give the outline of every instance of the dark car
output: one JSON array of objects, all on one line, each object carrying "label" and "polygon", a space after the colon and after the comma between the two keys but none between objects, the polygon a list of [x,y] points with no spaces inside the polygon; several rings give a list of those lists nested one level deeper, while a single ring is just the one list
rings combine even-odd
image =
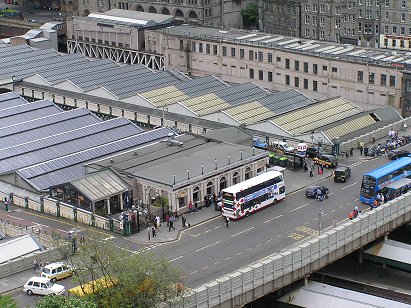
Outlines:
[{"label": "dark car", "polygon": [[328,193],[328,187],[316,185],[315,186],[311,186],[307,187],[305,194],[306,194],[306,197],[311,198],[317,198],[317,191],[319,188],[323,195],[329,194]]},{"label": "dark car", "polygon": [[397,149],[395,150],[391,150],[388,154],[388,158],[394,160],[395,160],[402,157],[406,157],[410,155],[411,154],[410,151]]},{"label": "dark car", "polygon": [[312,158],[316,157],[320,155],[326,154],[326,153],[322,147],[318,146],[311,146],[313,147],[308,147],[306,152],[306,156],[310,158]]},{"label": "dark car", "polygon": [[349,168],[351,167],[339,165],[334,171],[334,181],[337,182],[346,182],[347,180],[351,175],[351,169]]}]

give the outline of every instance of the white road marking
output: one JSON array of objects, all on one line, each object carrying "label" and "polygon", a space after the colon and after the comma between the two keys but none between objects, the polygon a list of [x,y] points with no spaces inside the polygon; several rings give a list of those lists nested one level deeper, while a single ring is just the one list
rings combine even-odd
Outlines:
[{"label": "white road marking", "polygon": [[278,237],[276,238],[283,236],[280,234],[276,236]]},{"label": "white road marking", "polygon": [[23,222],[24,219],[10,215],[5,215],[19,220],[22,220]]},{"label": "white road marking", "polygon": [[217,229],[221,227],[222,226],[219,226],[215,227],[215,229]]},{"label": "white road marking", "polygon": [[103,239],[103,241],[106,241],[111,239],[115,239],[115,237],[114,236],[110,236],[108,237]]},{"label": "white road marking", "polygon": [[211,231],[212,230],[206,230],[205,233],[207,233]]},{"label": "white road marking", "polygon": [[190,275],[197,273],[198,271],[197,270],[192,272],[191,271]]},{"label": "white road marking", "polygon": [[172,262],[177,260],[183,258],[183,256],[179,256],[179,257],[169,260],[169,262]]},{"label": "white road marking", "polygon": [[310,204],[308,203],[305,204],[290,211],[291,212],[295,211],[304,207]]},{"label": "white road marking", "polygon": [[342,188],[340,189],[345,190],[347,188],[348,188],[354,185],[358,184],[358,182],[355,182]]},{"label": "white road marking", "polygon": [[279,215],[279,216],[272,218],[264,222],[265,223],[267,223],[279,218],[283,216],[284,215]]},{"label": "white road marking", "polygon": [[216,242],[211,244],[195,250],[197,252],[203,250],[219,243],[221,242],[219,241]]},{"label": "white road marking", "polygon": [[253,227],[246,229],[233,235],[230,236],[233,237],[238,236],[238,235],[253,229],[255,228]]}]

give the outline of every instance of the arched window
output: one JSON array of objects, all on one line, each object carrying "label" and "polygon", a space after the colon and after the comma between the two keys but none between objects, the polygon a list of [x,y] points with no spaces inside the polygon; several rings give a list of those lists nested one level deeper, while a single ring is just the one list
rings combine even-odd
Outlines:
[{"label": "arched window", "polygon": [[250,167],[247,167],[245,171],[245,180],[247,180],[251,178],[252,178],[252,172]]},{"label": "arched window", "polygon": [[179,9],[177,9],[175,13],[176,18],[177,17],[181,17],[184,18],[184,16],[183,12]]},{"label": "arched window", "polygon": [[212,181],[208,181],[210,182],[207,182],[206,187],[206,191],[207,195],[211,195],[215,193],[214,190],[214,183]]},{"label": "arched window", "polygon": [[160,14],[167,15],[171,15],[169,10],[167,8],[163,8],[162,11],[162,13]]},{"label": "arched window", "polygon": [[227,181],[226,177],[221,177],[220,180],[220,191],[226,188],[227,188]]},{"label": "arched window", "polygon": [[233,177],[233,185],[236,184],[240,183],[240,176],[239,172],[234,172]]},{"label": "arched window", "polygon": [[149,9],[149,13],[155,13],[156,15],[157,11],[154,7],[151,6]]},{"label": "arched window", "polygon": [[144,12],[144,10],[142,6],[138,5],[135,10],[137,11]]},{"label": "arched window", "polygon": [[189,18],[192,19],[198,19],[198,16],[196,12],[192,11],[189,13]]},{"label": "arched window", "polygon": [[201,197],[200,194],[200,190],[198,186],[197,186],[195,187],[194,187],[193,191],[192,200],[193,202],[198,201],[202,200],[199,198]]}]

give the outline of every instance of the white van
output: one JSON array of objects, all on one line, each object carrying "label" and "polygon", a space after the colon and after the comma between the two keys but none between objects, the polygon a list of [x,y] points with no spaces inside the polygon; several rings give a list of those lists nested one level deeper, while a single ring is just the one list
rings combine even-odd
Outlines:
[{"label": "white van", "polygon": [[65,287],[61,285],[56,284],[49,279],[48,279],[44,277],[31,277],[26,283],[23,287],[23,291],[30,295],[36,294],[41,295],[48,295],[52,294],[57,295],[63,295],[65,291]]},{"label": "white van", "polygon": [[44,277],[51,280],[53,282],[57,281],[58,280],[63,279],[72,275],[72,271],[73,271],[72,267],[63,263],[51,263],[43,268],[41,275],[41,277]]},{"label": "white van", "polygon": [[281,141],[274,141],[272,144],[273,147],[276,148],[277,148],[286,152],[293,153],[294,149],[295,148],[289,145],[285,142]]}]

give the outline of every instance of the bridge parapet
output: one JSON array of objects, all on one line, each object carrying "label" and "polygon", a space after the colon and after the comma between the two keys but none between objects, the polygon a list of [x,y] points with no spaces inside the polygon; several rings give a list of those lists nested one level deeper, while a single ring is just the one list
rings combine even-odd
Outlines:
[{"label": "bridge parapet", "polygon": [[194,289],[184,297],[183,303],[179,303],[179,307],[189,308],[193,307],[200,308],[218,307],[222,308],[229,307],[240,307],[254,300],[289,284],[297,280],[302,279],[321,268],[354,251],[366,244],[384,235],[405,223],[411,221],[411,192],[390,201],[371,211],[364,213],[354,220],[346,222],[336,227],[326,231],[324,233],[286,251],[274,254],[229,274]]}]

